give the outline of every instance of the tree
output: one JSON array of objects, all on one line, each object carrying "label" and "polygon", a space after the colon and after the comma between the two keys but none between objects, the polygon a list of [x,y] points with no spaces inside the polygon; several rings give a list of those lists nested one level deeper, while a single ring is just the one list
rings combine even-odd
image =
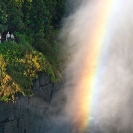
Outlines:
[{"label": "tree", "polygon": [[17,31],[22,32],[20,31],[24,28],[23,17],[23,13],[21,9],[21,7],[17,7],[17,6],[13,4],[15,3],[9,2],[8,2],[7,7],[8,11],[7,9],[7,20],[8,30],[13,31]]},{"label": "tree", "polygon": [[4,2],[1,1],[3,0],[0,0],[0,15],[1,13],[0,18],[0,32],[4,32],[7,28],[6,24],[7,20],[6,10],[6,6]]}]

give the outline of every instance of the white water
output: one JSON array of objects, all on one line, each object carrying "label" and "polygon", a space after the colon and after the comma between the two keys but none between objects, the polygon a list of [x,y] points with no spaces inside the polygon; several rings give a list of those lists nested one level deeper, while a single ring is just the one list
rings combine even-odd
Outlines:
[{"label": "white water", "polygon": [[[116,0],[114,9],[111,11],[113,12],[110,24],[110,30],[107,36],[107,40],[104,45],[106,48],[106,54],[103,55],[101,59],[104,61],[103,65],[106,69],[106,73],[103,76],[102,80],[98,79],[99,80],[98,93],[96,93],[97,100],[95,105],[92,105],[94,109],[91,117],[92,119],[90,127],[85,131],[88,133],[118,133],[116,132],[125,133],[133,133],[133,14],[132,16],[133,10],[133,0],[124,1],[126,0]],[[89,38],[88,31],[93,24],[91,18],[95,17],[95,11],[97,10],[97,6],[100,0],[91,0],[87,2],[83,0],[78,5],[74,11],[68,18],[64,20],[64,26],[60,36],[64,39],[64,45],[66,45],[66,50],[69,50],[72,56],[72,61],[71,59],[69,63],[66,70],[66,78],[65,89],[67,97],[67,102],[65,110],[65,114],[63,118],[62,116],[59,123],[65,123],[64,126],[61,124],[62,128],[66,126],[65,130],[60,133],[71,133],[70,123],[65,124],[73,119],[74,111],[74,107],[78,106],[75,101],[76,97],[73,93],[77,91],[75,85],[79,82],[78,77],[79,77],[78,72],[83,70],[83,60],[86,56],[83,51],[85,51],[88,47],[86,42]],[[53,133],[59,132],[56,128]]]}]

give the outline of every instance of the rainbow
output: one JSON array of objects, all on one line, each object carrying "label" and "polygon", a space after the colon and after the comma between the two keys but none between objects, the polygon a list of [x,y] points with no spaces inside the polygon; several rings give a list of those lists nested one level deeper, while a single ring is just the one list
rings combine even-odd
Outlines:
[{"label": "rainbow", "polygon": [[[73,133],[84,133],[87,126],[88,126],[89,122],[90,121],[88,116],[93,112],[91,105],[94,102],[93,97],[98,88],[99,87],[96,87],[97,78],[100,78],[99,71],[102,69],[99,69],[100,65],[100,57],[103,52],[103,47],[104,41],[108,32],[109,22],[112,11],[112,8],[114,8],[116,0],[101,0],[99,3],[98,8],[93,21],[93,26],[91,30],[91,36],[88,37],[88,44],[85,46],[91,46],[90,48],[90,52],[87,53],[89,53],[84,61],[85,62],[82,70],[80,73],[80,83],[76,86],[77,88],[75,89],[79,92],[76,92],[76,96],[79,97],[78,104],[80,106],[76,107],[77,112],[74,113],[76,119],[73,120],[74,125]],[[78,132],[77,130],[78,128]]]}]

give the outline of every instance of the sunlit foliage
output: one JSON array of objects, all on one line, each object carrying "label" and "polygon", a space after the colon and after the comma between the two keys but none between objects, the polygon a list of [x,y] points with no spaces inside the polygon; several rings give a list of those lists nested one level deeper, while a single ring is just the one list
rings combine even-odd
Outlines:
[{"label": "sunlit foliage", "polygon": [[19,94],[21,94],[31,96],[32,94],[31,88],[33,84],[33,79],[35,79],[38,77],[38,73],[41,72],[46,72],[51,78],[51,82],[55,82],[57,80],[61,80],[61,78],[58,72],[56,72],[52,66],[48,61],[45,56],[41,53],[36,51],[30,47],[26,45],[19,45],[13,42],[5,42],[4,44],[0,46],[0,99],[5,101],[10,100],[14,100],[15,96],[16,96]]},{"label": "sunlit foliage", "polygon": [[[8,0],[0,0],[0,14],[1,12],[0,21],[0,33],[2,33],[2,42],[0,45],[0,100],[6,101],[12,100],[17,96],[21,94],[30,96],[33,95],[31,89],[33,84],[33,80],[37,78],[39,73],[43,73],[43,72],[47,73],[50,77],[52,82],[60,81],[62,79],[61,75],[62,69],[62,64],[64,55],[60,57],[60,47],[63,45],[58,41],[57,36],[61,26],[61,20],[64,14],[65,0]],[[4,41],[7,31],[14,34],[16,43],[9,41],[11,42]]]}]

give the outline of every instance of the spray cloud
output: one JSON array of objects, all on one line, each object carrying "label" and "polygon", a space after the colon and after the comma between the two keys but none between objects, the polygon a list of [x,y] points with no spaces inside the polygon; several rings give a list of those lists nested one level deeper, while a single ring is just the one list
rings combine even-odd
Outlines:
[{"label": "spray cloud", "polygon": [[[97,16],[100,7],[102,2],[98,0],[91,0],[87,1],[83,0],[80,2],[80,6],[75,6],[78,7],[74,11],[65,21],[64,26],[62,30],[61,37],[64,38],[65,45],[67,45],[67,49],[70,53],[71,59],[67,66],[66,73],[66,78],[65,89],[67,97],[67,103],[64,111],[65,115],[71,123],[73,128],[78,128],[67,131],[70,133],[72,132],[77,133],[85,132],[90,133],[94,133],[98,132],[105,133],[110,133],[121,132],[125,133],[129,132],[133,132],[133,101],[133,62],[133,15],[132,17],[133,7],[132,9],[133,1],[131,0],[126,1],[124,0],[114,0],[113,4],[111,8],[111,12],[108,16],[108,21],[107,23],[108,27],[104,27],[106,34],[104,39],[103,37],[103,44],[101,48],[101,52],[99,56],[100,64],[102,66],[95,66],[95,61],[93,64],[93,60],[90,61],[92,69],[99,69],[100,78],[96,76],[97,83],[94,89],[98,89],[93,95],[94,102],[88,104],[88,109],[91,105],[91,111],[84,121],[88,121],[89,128],[83,131],[80,130],[80,125],[75,122],[78,121],[83,121],[76,115],[78,111],[79,112],[84,101],[81,101],[83,96],[78,94],[78,87],[82,84],[81,79],[86,75],[87,71],[86,62],[86,57],[92,50],[93,45],[89,43],[93,40],[97,38],[92,38],[93,31],[98,23],[96,22],[99,16]],[[104,19],[98,22],[103,23]],[[79,126],[75,126],[76,123]],[[82,72],[85,71],[85,73]]]},{"label": "spray cloud", "polygon": [[[63,112],[59,117],[53,118],[51,124],[53,124],[52,128],[46,133],[114,133],[132,133],[133,131],[133,82],[132,84],[133,78],[133,15],[132,17],[133,7],[132,9],[133,1],[131,0],[126,1],[124,0],[87,0],[89,1],[84,0],[80,1],[78,0],[74,0],[70,3],[75,3],[72,12],[68,18],[64,19],[64,26],[61,33],[61,38],[63,38],[64,44],[66,47],[66,51],[72,56],[68,63],[65,72],[65,93],[67,97],[67,102]],[[87,91],[87,81],[91,83],[91,78],[88,80],[86,80],[86,75],[92,72],[91,71],[95,72],[94,80],[95,80],[93,87]],[[103,44],[99,46],[101,47],[93,46],[96,44],[97,40]],[[96,61],[90,57],[88,56],[97,57],[97,61]],[[92,50],[96,51],[100,51],[98,54]],[[92,100],[87,101],[88,97]],[[108,9],[110,6],[110,12]]]}]

